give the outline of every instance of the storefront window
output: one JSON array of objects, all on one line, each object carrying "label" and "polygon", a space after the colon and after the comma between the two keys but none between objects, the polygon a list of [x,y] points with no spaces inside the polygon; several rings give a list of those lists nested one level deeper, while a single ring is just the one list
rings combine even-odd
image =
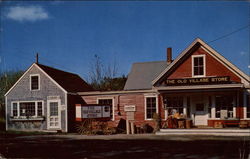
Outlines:
[{"label": "storefront window", "polygon": [[247,118],[250,118],[250,95],[247,95],[247,103],[246,101],[247,107]]},{"label": "storefront window", "polygon": [[233,96],[216,96],[216,102],[215,100],[216,107],[215,105],[216,111],[216,118],[233,118]]},{"label": "storefront window", "polygon": [[209,96],[209,100],[208,111],[208,115],[210,119],[211,117],[211,112],[212,102],[212,98],[213,97]]},{"label": "storefront window", "polygon": [[183,114],[183,97],[167,97],[167,108],[166,106],[168,113],[168,115],[174,115],[176,113]]}]

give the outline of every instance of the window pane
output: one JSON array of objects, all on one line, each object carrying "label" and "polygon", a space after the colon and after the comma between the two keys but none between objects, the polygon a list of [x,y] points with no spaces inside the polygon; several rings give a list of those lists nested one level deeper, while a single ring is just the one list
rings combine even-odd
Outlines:
[{"label": "window pane", "polygon": [[199,71],[198,75],[204,75],[203,68],[203,66],[201,66],[200,68],[199,66],[199,70],[198,73]]},{"label": "window pane", "polygon": [[113,100],[111,99],[99,99],[98,102],[98,104],[105,105],[109,105],[110,107],[110,114],[112,118],[113,115],[113,109],[112,104],[113,106]]},{"label": "window pane", "polygon": [[199,57],[198,60],[199,58],[199,65],[203,65],[203,57]]},{"label": "window pane", "polygon": [[27,102],[25,103],[20,103],[20,116],[35,116],[35,102]]},{"label": "window pane", "polygon": [[31,79],[31,89],[33,90],[37,90],[38,88],[38,76],[32,76]]},{"label": "window pane", "polygon": [[13,103],[13,108],[12,113],[13,111],[13,116],[17,116],[17,103]]},{"label": "window pane", "polygon": [[43,115],[42,112],[43,112],[42,107],[42,102],[38,102],[37,108],[38,110],[37,109],[37,114],[38,116],[42,116]]},{"label": "window pane", "polygon": [[194,59],[194,66],[198,66],[198,58],[196,56]]},{"label": "window pane", "polygon": [[50,116],[58,116],[58,103],[56,102],[51,102],[50,105]]},{"label": "window pane", "polygon": [[194,67],[194,75],[199,75],[198,71],[198,67]]},{"label": "window pane", "polygon": [[156,98],[154,97],[149,97],[147,98],[146,99],[146,108],[147,106],[146,111],[146,115],[147,119],[149,119],[153,118],[153,114],[156,113]]}]

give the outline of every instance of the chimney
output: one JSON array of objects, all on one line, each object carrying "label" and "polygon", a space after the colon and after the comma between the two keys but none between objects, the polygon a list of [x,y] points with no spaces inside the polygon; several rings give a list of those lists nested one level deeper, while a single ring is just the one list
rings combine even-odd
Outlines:
[{"label": "chimney", "polygon": [[39,58],[39,54],[37,53],[36,53],[36,64],[38,64],[39,60],[38,62]]},{"label": "chimney", "polygon": [[167,49],[167,64],[169,65],[172,61],[172,48],[170,47],[168,48]]}]

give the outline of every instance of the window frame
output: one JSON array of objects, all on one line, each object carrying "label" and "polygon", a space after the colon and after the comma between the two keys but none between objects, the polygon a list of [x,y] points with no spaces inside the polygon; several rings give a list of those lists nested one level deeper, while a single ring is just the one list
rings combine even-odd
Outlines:
[{"label": "window frame", "polygon": [[[33,116],[29,116],[32,118],[39,118],[44,116],[44,101],[40,100],[36,100],[38,101],[12,101],[11,104],[11,117],[14,118],[20,118],[24,119],[22,118],[26,119],[28,117],[26,116],[21,116],[20,113],[20,103],[35,103],[35,115]],[[42,104],[42,116],[38,116],[38,103],[41,102]],[[13,104],[16,103],[17,103],[17,116],[13,116]]]},{"label": "window frame", "polygon": [[[221,115],[220,116],[220,117],[219,117],[216,116],[217,108],[216,109],[217,105],[216,100],[217,97],[221,98],[225,98],[227,96],[231,96],[229,95],[215,95],[214,98],[214,104],[215,112],[214,117],[215,117],[214,119],[226,120],[222,118],[221,117]],[[232,100],[233,107],[232,105],[233,110],[231,110],[233,117],[228,117],[228,113],[227,115],[227,119],[232,119],[236,118],[236,100],[235,96],[232,95],[232,98],[233,102]],[[228,108],[226,109],[228,112],[229,114],[228,106],[220,106],[220,111],[217,111],[221,113],[222,107],[226,108],[224,107]]]},{"label": "window frame", "polygon": [[99,99],[98,97],[96,103],[99,104],[99,100],[112,100],[112,115],[111,120],[114,121],[115,119],[115,110],[114,112],[115,106],[115,102],[114,104],[115,100],[114,97],[100,97]]},{"label": "window frame", "polygon": [[[30,77],[30,91],[39,91],[40,89],[40,74],[31,74]],[[38,89],[32,89],[32,77],[33,77],[36,76],[38,77]]]},{"label": "window frame", "polygon": [[[206,58],[205,54],[201,55],[192,55],[192,77],[205,77],[206,75]],[[194,58],[199,58],[202,57],[203,59],[203,75],[194,75]]]},{"label": "window frame", "polygon": [[160,113],[159,112],[158,108],[159,110],[158,102],[158,95],[144,95],[144,119],[147,120],[153,120],[153,118],[147,118],[147,98],[156,98],[156,113]]}]

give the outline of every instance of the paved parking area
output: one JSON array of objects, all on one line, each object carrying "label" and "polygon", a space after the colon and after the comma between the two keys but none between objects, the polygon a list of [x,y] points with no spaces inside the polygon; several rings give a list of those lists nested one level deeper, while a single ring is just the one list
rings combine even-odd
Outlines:
[{"label": "paved parking area", "polygon": [[7,158],[84,158],[88,159],[93,158],[93,159],[104,158],[120,158],[118,159],[127,158],[131,159],[135,158],[138,159],[143,158],[150,159],[155,158],[159,159],[163,158],[196,159],[228,159],[233,158],[238,159],[244,155],[244,158],[248,159],[249,155],[250,141],[250,137],[224,137],[202,136],[161,136],[144,134],[142,135],[114,135],[104,136],[102,135],[90,136],[70,134],[64,135],[26,135],[0,134],[0,154]]}]

